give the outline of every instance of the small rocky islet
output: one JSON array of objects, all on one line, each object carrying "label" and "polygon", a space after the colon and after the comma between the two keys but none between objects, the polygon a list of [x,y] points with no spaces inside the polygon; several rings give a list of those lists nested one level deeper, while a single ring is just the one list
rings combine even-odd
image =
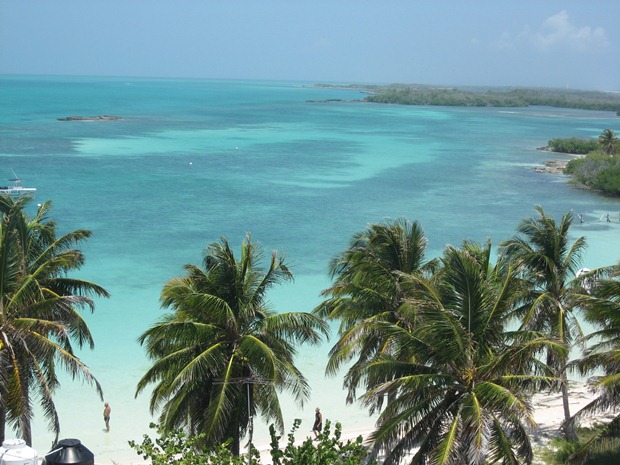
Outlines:
[{"label": "small rocky islet", "polygon": [[115,121],[123,119],[120,116],[110,115],[84,116],[75,115],[73,116],[69,116],[65,117],[57,118],[58,121]]}]

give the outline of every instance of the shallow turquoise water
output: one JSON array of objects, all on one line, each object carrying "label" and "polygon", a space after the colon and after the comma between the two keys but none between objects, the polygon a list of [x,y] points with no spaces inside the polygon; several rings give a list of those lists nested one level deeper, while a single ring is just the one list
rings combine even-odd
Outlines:
[{"label": "shallow turquoise water", "polygon": [[[58,395],[63,437],[79,437],[95,454],[100,464],[134,457],[125,441],[142,436],[150,420],[147,395],[134,399],[135,385],[148,366],[135,338],[160,316],[158,294],[165,280],[181,274],[184,263],[200,263],[203,247],[223,236],[238,245],[248,231],[269,250],[278,249],[286,254],[296,277],[294,284],[274,290],[270,297],[276,310],[310,310],[318,303],[320,291],[328,285],[327,261],[345,246],[351,235],[371,222],[402,216],[421,221],[430,239],[430,255],[438,255],[446,243],[458,244],[465,239],[501,241],[513,233],[520,219],[533,213],[537,203],[556,216],[572,210],[585,214],[586,222],[573,227],[573,235],[587,235],[591,247],[583,265],[593,268],[620,260],[620,201],[569,187],[564,176],[537,174],[530,169],[550,156],[535,149],[554,137],[596,137],[605,127],[620,131],[618,120],[613,113],[541,108],[507,109],[386,106],[348,102],[312,103],[307,100],[360,99],[364,95],[352,89],[316,89],[300,83],[271,82],[70,78],[4,78],[0,79],[0,178],[14,170],[30,185],[38,188],[35,203],[52,198],[55,216],[62,230],[89,228],[95,233],[84,248],[88,259],[81,275],[108,288],[113,298],[98,302],[96,312],[86,318],[95,335],[96,349],[80,354],[101,382],[113,409],[110,433],[103,433],[102,404],[90,388],[66,381]],[[329,343],[319,348],[302,348],[299,364],[313,385],[311,404],[301,411],[285,400],[287,421],[300,416],[310,423],[315,405],[321,406],[326,418],[343,421],[346,430],[366,429],[373,421],[357,408],[345,408],[339,380],[322,378]],[[121,121],[59,122],[59,116],[106,114],[123,116]],[[35,425],[35,448],[46,452],[51,440],[40,420]],[[257,428],[257,438],[266,438],[265,428]],[[599,219],[610,212],[612,224]]]}]

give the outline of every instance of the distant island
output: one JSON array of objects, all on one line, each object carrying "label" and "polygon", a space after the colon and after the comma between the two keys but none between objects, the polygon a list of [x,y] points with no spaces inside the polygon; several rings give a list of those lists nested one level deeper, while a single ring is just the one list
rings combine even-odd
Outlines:
[{"label": "distant island", "polygon": [[563,89],[542,88],[470,87],[439,87],[424,85],[396,84],[384,86],[369,85],[340,85],[316,84],[315,87],[358,88],[363,92],[369,94],[364,98],[357,101],[366,102],[411,105],[444,106],[482,107],[512,107],[545,106],[565,108],[607,111],[614,111],[620,117],[620,93]]},{"label": "distant island", "polygon": [[[537,88],[443,88],[421,85],[404,85],[396,84],[387,86],[343,85],[317,84],[314,87],[323,88],[359,89],[368,95],[364,98],[353,101],[408,105],[482,107],[515,107],[544,106],[585,110],[613,111],[620,117],[620,93],[611,92]],[[570,175],[575,186],[591,189],[606,195],[619,197],[620,191],[620,142],[612,129],[604,129],[598,139],[558,138],[550,140],[547,146],[538,148],[540,150],[576,156],[571,160],[546,160],[542,166],[532,168],[535,172]],[[319,102],[333,102],[333,99]],[[347,100],[335,100],[343,102]]]},{"label": "distant island", "polygon": [[58,121],[114,121],[122,119],[120,116],[108,115],[100,115],[98,116],[70,116],[61,118],[57,118]]}]

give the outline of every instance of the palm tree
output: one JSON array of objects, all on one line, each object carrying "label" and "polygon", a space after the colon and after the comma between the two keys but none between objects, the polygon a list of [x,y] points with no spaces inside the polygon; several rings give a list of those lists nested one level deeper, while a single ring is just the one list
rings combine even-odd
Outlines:
[{"label": "palm tree", "polygon": [[[370,224],[365,231],[354,235],[348,248],[331,261],[330,274],[335,283],[321,294],[329,297],[313,311],[324,318],[340,321],[339,333],[340,339],[331,350],[326,371],[328,375],[335,375],[343,365],[358,357],[345,376],[344,386],[348,389],[347,402],[352,403],[356,397],[356,390],[364,377],[364,372],[360,368],[373,358],[390,353],[391,345],[376,323],[389,322],[409,328],[415,325],[415,316],[409,304],[407,290],[403,287],[404,277],[413,274],[432,273],[436,264],[435,260],[427,261],[425,255],[428,241],[420,224],[402,218],[383,224]],[[366,390],[378,381],[366,379]],[[378,399],[376,410],[381,407],[382,399]]]},{"label": "palm tree", "polygon": [[[571,364],[583,376],[594,373],[599,373],[590,379],[590,384],[598,393],[597,397],[573,416],[570,422],[577,423],[579,419],[590,414],[613,411],[615,416],[602,429],[574,453],[573,460],[586,459],[589,452],[596,451],[617,450],[620,443],[620,415],[617,410],[620,405],[620,282],[616,279],[596,279],[589,294],[582,298],[588,302],[583,304],[587,321],[594,325],[597,329],[586,337],[586,341],[593,341],[592,345],[585,350],[582,357]],[[615,268],[615,275],[619,276],[620,266]]]},{"label": "palm tree", "polygon": [[371,440],[382,445],[386,453],[384,465],[399,464],[408,453],[416,448],[410,464],[428,464],[481,465],[485,463],[531,463],[533,455],[528,433],[534,424],[531,412],[530,394],[550,382],[549,369],[536,357],[550,342],[536,333],[527,331],[509,331],[515,308],[523,292],[523,284],[511,265],[491,265],[491,243],[484,246],[466,242],[462,248],[447,247],[442,258],[443,267],[430,278],[410,276],[410,284],[416,289],[411,301],[419,314],[418,326],[410,330],[387,322],[382,329],[398,342],[398,356],[381,358],[369,362],[365,368],[371,376],[389,380],[368,391],[362,398],[364,403],[373,405],[377,397],[392,395],[394,399],[381,413]]},{"label": "palm tree", "polygon": [[[566,366],[570,348],[583,334],[577,315],[580,308],[577,302],[578,295],[583,294],[582,282],[586,277],[577,277],[577,272],[581,267],[582,256],[587,246],[585,237],[580,237],[571,244],[569,242],[569,230],[574,218],[571,213],[565,214],[558,223],[551,217],[546,215],[541,206],[536,206],[538,217],[525,219],[518,225],[518,235],[502,243],[500,253],[519,266],[523,277],[528,281],[531,292],[522,308],[522,324],[524,328],[541,331],[558,339],[566,348],[558,354],[551,350],[547,352],[547,363],[555,368],[562,394],[565,423],[571,418],[570,412]],[[576,439],[576,433],[569,422],[563,426],[567,439]]]},{"label": "palm tree", "polygon": [[242,244],[240,258],[237,260],[226,239],[222,238],[220,243],[211,243],[205,251],[202,268],[191,264],[185,265],[186,276],[172,279],[165,284],[161,297],[163,307],[172,310],[139,337],[154,364],[139,381],[136,396],[150,384],[155,384],[150,403],[151,412],[160,411],[160,422],[165,429],[187,428],[191,433],[204,432],[209,444],[219,444],[232,437],[231,450],[238,455],[240,438],[251,428],[251,416],[259,412],[266,421],[272,421],[283,432],[283,420],[277,391],[288,390],[301,405],[307,399],[309,392],[307,381],[293,363],[297,345],[305,342],[318,343],[328,332],[328,325],[319,318],[304,312],[275,313],[267,307],[266,291],[273,286],[292,279],[292,275],[282,257],[273,252],[268,267],[264,273],[257,267],[261,256],[260,246],[248,237]]},{"label": "palm tree", "polygon": [[74,247],[90,236],[91,231],[79,230],[57,237],[55,222],[47,218],[52,202],[42,204],[33,218],[27,216],[25,209],[31,199],[26,197],[15,201],[9,196],[0,196],[0,333],[0,440],[4,439],[6,423],[12,425],[27,443],[31,444],[32,396],[35,392],[51,430],[58,436],[60,425],[52,397],[59,384],[55,369],[59,362],[71,375],[94,385],[102,398],[101,387],[92,374],[74,353],[72,343],[93,348],[94,344],[89,328],[78,311],[85,307],[94,310],[94,302],[89,296],[108,297],[108,293],[102,288],[90,282],[68,277],[69,272],[80,269],[85,259],[82,252]]},{"label": "palm tree", "polygon": [[616,154],[616,147],[618,140],[614,131],[610,129],[604,129],[600,135],[598,139],[602,149],[605,154],[613,156]]}]

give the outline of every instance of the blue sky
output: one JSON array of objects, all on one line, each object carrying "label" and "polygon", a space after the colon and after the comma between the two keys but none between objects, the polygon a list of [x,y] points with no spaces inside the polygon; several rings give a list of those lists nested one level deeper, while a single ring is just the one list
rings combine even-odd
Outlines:
[{"label": "blue sky", "polygon": [[434,1],[398,0],[369,1],[323,0],[27,0],[0,0],[0,74],[181,77],[227,79],[256,79],[359,83],[416,83],[450,85],[535,86],[607,90],[620,90],[620,0],[563,1],[547,0],[456,0]]}]

